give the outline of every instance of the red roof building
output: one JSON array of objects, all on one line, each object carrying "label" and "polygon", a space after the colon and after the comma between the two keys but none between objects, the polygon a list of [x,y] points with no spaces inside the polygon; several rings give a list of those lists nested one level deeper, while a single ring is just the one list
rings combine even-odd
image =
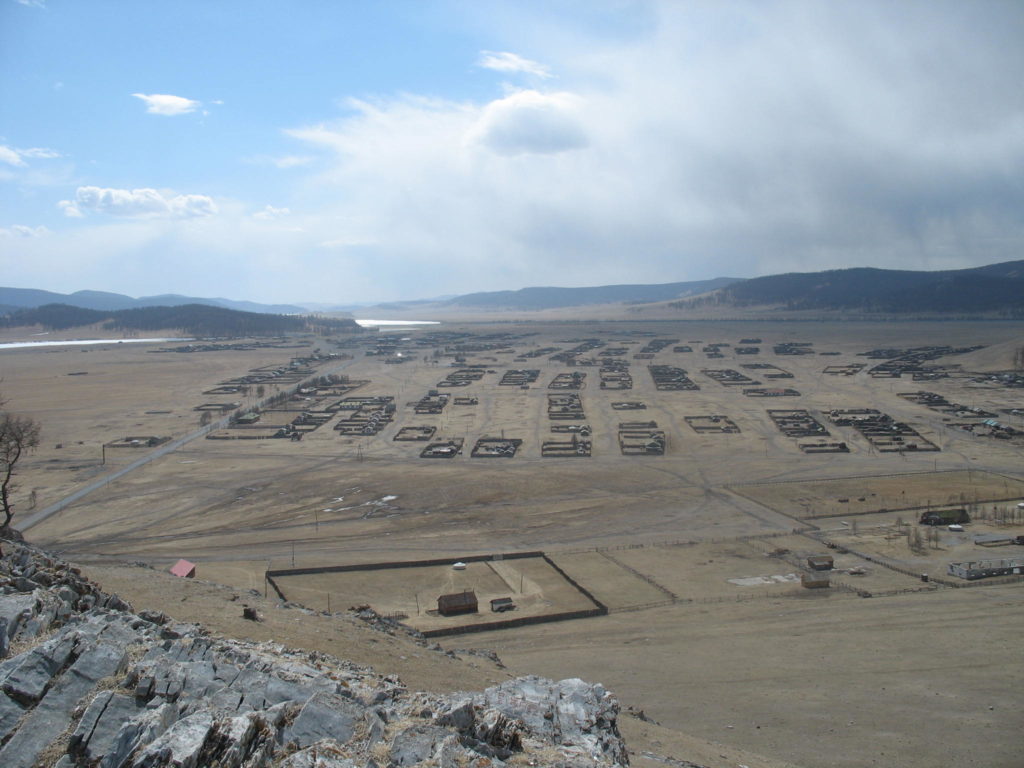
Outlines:
[{"label": "red roof building", "polygon": [[173,575],[184,578],[194,578],[195,575],[196,565],[193,563],[184,559],[180,559],[170,570]]}]

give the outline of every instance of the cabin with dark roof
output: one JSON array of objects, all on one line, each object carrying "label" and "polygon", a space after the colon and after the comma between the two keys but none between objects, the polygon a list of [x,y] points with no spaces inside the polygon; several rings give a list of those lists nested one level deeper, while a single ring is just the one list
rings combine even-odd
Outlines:
[{"label": "cabin with dark roof", "polygon": [[443,616],[450,616],[478,612],[478,602],[474,591],[468,590],[463,592],[443,595],[438,598],[438,612]]}]

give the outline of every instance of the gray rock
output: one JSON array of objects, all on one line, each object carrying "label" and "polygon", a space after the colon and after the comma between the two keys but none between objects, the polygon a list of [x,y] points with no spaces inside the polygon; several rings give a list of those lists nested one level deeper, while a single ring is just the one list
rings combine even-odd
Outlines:
[{"label": "gray rock", "polygon": [[324,692],[318,692],[307,700],[300,711],[298,716],[286,732],[283,739],[284,743],[293,743],[303,749],[324,738],[332,738],[340,743],[347,743],[354,735],[356,722],[363,717],[364,709],[347,698]]},{"label": "gray rock", "polygon": [[[63,624],[50,639],[0,664],[0,767],[34,767],[53,740],[70,732],[67,742],[51,745],[67,750],[57,765],[106,768],[217,766],[221,768],[378,768],[374,756],[389,753],[389,768],[426,764],[442,768],[487,765],[498,768],[506,761],[574,768],[607,768],[628,764],[616,729],[617,703],[605,689],[575,680],[556,682],[535,677],[511,681],[478,694],[441,695],[409,693],[397,678],[377,675],[372,670],[322,654],[290,650],[277,645],[212,638],[198,625],[173,623],[161,614],[134,615],[123,601],[105,594],[73,570],[25,545],[8,544],[7,556],[0,557],[0,642],[20,641]],[[132,651],[146,649],[140,660]]]},{"label": "gray rock", "polygon": [[15,729],[25,712],[24,708],[4,693],[0,692],[0,743]]},{"label": "gray rock", "polygon": [[410,766],[432,758],[443,742],[449,738],[457,739],[448,729],[431,725],[416,725],[399,732],[393,739],[390,747],[391,761],[394,766]]},{"label": "gray rock", "polygon": [[62,636],[49,641],[25,654],[21,663],[9,672],[0,686],[8,696],[25,705],[31,705],[41,699],[53,678],[65,665],[71,657],[76,642],[75,638]]},{"label": "gray rock", "polygon": [[327,739],[291,755],[280,764],[279,768],[357,768],[358,764],[351,760],[337,742]]},{"label": "gray rock", "polygon": [[434,723],[443,726],[450,726],[463,733],[470,731],[475,721],[475,708],[472,699],[468,698],[456,702],[445,711],[440,714],[435,718]]},{"label": "gray rock", "polygon": [[34,614],[36,605],[36,598],[30,594],[5,595],[0,602],[0,619],[5,620],[8,638],[13,639],[17,636],[19,628],[25,620]]},{"label": "gray rock", "polygon": [[214,727],[214,716],[209,710],[196,713],[177,722],[145,748],[138,757],[131,762],[132,768],[155,768],[159,766],[167,766],[175,768],[193,768],[197,765],[204,745]]},{"label": "gray rock", "polygon": [[156,682],[154,677],[149,675],[139,679],[134,692],[135,697],[144,701],[149,699],[152,694]]},{"label": "gray rock", "polygon": [[162,626],[168,623],[169,619],[165,613],[156,611],[144,610],[138,613],[139,617],[151,623]]},{"label": "gray rock", "polygon": [[509,718],[521,721],[534,739],[539,738],[546,743],[554,745],[574,744],[593,760],[609,760],[622,764],[628,764],[627,752],[617,729],[618,701],[600,685],[592,686],[578,679],[568,679],[557,682],[531,676],[506,682],[488,689],[474,697],[474,702],[483,707],[496,710]]},{"label": "gray rock", "polygon": [[96,695],[89,704],[69,740],[68,751],[74,754],[80,754],[86,751],[97,723],[115,694],[111,691],[105,691]]},{"label": "gray rock", "polygon": [[125,656],[124,648],[103,645],[86,649],[64,674],[56,680],[36,707],[25,717],[17,731],[0,751],[0,764],[7,768],[30,768],[41,753],[55,737],[64,732],[71,719],[71,713],[77,704],[95,685],[100,679],[113,675],[123,667]]},{"label": "gray rock", "polygon": [[[177,720],[179,713],[176,704],[166,703],[157,708],[145,710],[141,715],[122,724],[106,748],[99,764],[100,768],[121,768],[132,754],[140,747],[150,743],[164,732]],[[97,742],[96,754],[100,754],[100,746]]]}]

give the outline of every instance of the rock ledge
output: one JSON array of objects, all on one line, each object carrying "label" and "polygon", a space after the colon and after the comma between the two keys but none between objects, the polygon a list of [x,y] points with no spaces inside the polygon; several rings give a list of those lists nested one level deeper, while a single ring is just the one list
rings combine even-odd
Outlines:
[{"label": "rock ledge", "polygon": [[121,768],[220,766],[227,768],[381,768],[385,766],[494,767],[508,765],[592,768],[628,765],[627,752],[617,729],[618,702],[605,688],[574,679],[557,682],[535,677],[515,679],[481,692],[446,695],[411,692],[396,678],[325,654],[295,651],[273,643],[255,643],[212,637],[198,625],[178,624],[159,613],[137,612],[115,595],[106,594],[69,565],[23,543],[3,540],[0,561],[0,765],[10,768],[39,766]]}]

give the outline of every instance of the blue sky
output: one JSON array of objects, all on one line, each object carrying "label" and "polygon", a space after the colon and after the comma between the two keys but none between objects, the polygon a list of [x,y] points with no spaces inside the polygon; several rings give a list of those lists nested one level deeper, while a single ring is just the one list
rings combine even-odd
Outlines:
[{"label": "blue sky", "polygon": [[929,269],[964,267],[1022,257],[1024,203],[1024,5],[1013,0],[964,2],[728,2],[696,1],[405,2],[0,0],[0,284],[63,291],[94,289],[144,295],[170,292],[274,302],[350,302],[403,299],[528,286],[672,281],[857,266]]}]

